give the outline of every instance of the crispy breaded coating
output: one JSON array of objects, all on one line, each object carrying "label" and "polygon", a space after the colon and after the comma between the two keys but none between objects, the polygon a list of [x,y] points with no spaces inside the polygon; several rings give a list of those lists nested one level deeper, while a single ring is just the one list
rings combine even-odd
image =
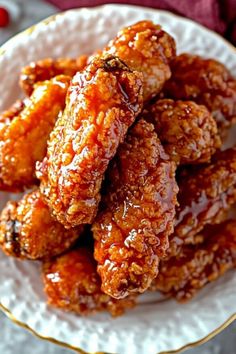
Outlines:
[{"label": "crispy breaded coating", "polygon": [[195,243],[194,236],[203,229],[206,224],[216,224],[220,222],[225,218],[225,214],[236,201],[236,147],[217,153],[210,164],[196,169],[193,173],[189,172],[186,176],[179,180],[179,185],[180,191],[178,195],[178,199],[179,205],[176,212],[176,223],[174,232],[170,239],[170,250],[173,242],[179,244],[184,243]]},{"label": "crispy breaded coating", "polygon": [[16,116],[18,116],[24,108],[25,106],[24,100],[17,100],[6,110],[1,113],[0,116],[0,129],[6,129],[6,128]]},{"label": "crispy breaded coating", "polygon": [[45,287],[45,291],[48,297],[48,303],[67,311],[72,311],[81,315],[86,315],[95,313],[99,311],[106,311],[110,312],[112,316],[119,316],[127,309],[129,309],[135,306],[135,297],[131,297],[121,300],[116,300],[105,294],[101,290],[101,281],[96,270],[96,263],[93,257],[92,251],[86,248],[78,248],[52,260],[44,263],[43,268],[43,275]]},{"label": "crispy breaded coating", "polygon": [[47,157],[38,169],[38,176],[41,181],[41,191],[56,218],[68,228],[84,223],[91,223],[96,215],[99,201],[101,184],[109,162],[114,156],[118,146],[123,140],[128,128],[132,124],[142,107],[143,98],[142,93],[142,75],[132,71],[117,58],[110,56],[101,59],[97,57],[89,64],[84,72],[76,74],[68,92],[65,111],[59,119],[50,137],[48,145]]},{"label": "crispy breaded coating", "polygon": [[23,259],[33,259],[31,260],[50,258],[63,252],[73,245],[82,231],[82,227],[66,230],[62,225],[52,218],[49,209],[43,200],[38,189],[32,192],[27,194],[19,201],[9,201],[3,210],[0,215],[0,245],[3,251],[8,255]]},{"label": "crispy breaded coating", "polygon": [[217,130],[217,126],[215,121],[205,106],[199,105],[191,101],[176,101],[169,99],[162,99],[157,101],[146,109],[142,116],[148,121],[154,124],[158,136],[161,141],[166,152],[169,154],[170,158],[178,164],[188,164],[209,162],[212,156],[221,145],[221,141]]},{"label": "crispy breaded coating", "polygon": [[[12,121],[15,117],[19,115],[25,106],[25,104],[23,100],[18,100],[11,105],[8,110],[3,111],[0,115],[0,133],[2,137],[4,131],[7,130]],[[18,188],[11,186],[6,186],[3,181],[0,180],[0,191],[17,192],[18,190]],[[1,147],[1,143],[0,141],[0,145]]]},{"label": "crispy breaded coating", "polygon": [[169,34],[162,30],[161,26],[155,24],[151,21],[140,21],[121,30],[115,39],[110,42],[105,50],[112,54],[117,56],[127,64],[131,69],[139,71],[143,73],[144,81],[144,101],[150,100],[152,97],[157,95],[162,89],[165,82],[170,78],[171,74],[170,68],[169,66],[170,60],[174,58],[176,54],[176,45],[174,39]]},{"label": "crispy breaded coating", "polygon": [[203,244],[195,246],[185,246],[178,258],[174,257],[161,263],[159,275],[153,282],[152,289],[156,289],[166,294],[176,298],[179,301],[185,301],[190,299],[201,289],[208,283],[217,279],[230,269],[236,266],[236,220],[229,220],[219,225],[215,226],[203,233],[206,240]]},{"label": "crispy breaded coating", "polygon": [[0,125],[0,184],[5,189],[15,188],[21,190],[36,183],[35,168],[36,161],[41,161],[46,154],[47,140],[58,116],[58,113],[65,107],[65,98],[69,83],[70,78],[66,76],[58,76],[48,81],[44,82],[35,86],[35,89],[30,99],[25,101],[25,107],[12,119],[4,124]]},{"label": "crispy breaded coating", "polygon": [[178,189],[175,179],[175,163],[170,161],[163,148],[154,130],[154,126],[141,119],[130,130],[124,143],[120,145],[116,156],[108,170],[107,191],[103,201],[105,207],[98,215],[92,227],[95,243],[95,258],[98,262],[98,272],[102,280],[102,290],[109,295],[116,298],[122,298],[131,293],[144,292],[158,273],[159,259],[164,255],[168,245],[168,237],[173,231],[173,227],[175,214],[176,196]]},{"label": "crispy breaded coating", "polygon": [[171,66],[172,75],[170,80],[166,84],[164,90],[166,97],[177,99],[192,100],[207,107],[212,114],[216,121],[220,132],[231,125],[236,122],[236,81],[226,67],[221,63],[213,59],[205,59],[196,55],[186,53],[178,56],[172,61]]},{"label": "crispy breaded coating", "polygon": [[54,77],[60,75],[64,75],[72,77],[79,71],[83,70],[87,64],[87,59],[88,59],[86,55],[83,55],[77,58],[56,58],[58,59],[47,58],[34,62],[32,62],[28,65],[22,68],[19,82],[21,87],[26,94],[26,95],[30,96],[34,89],[34,85],[38,82],[49,80]]}]

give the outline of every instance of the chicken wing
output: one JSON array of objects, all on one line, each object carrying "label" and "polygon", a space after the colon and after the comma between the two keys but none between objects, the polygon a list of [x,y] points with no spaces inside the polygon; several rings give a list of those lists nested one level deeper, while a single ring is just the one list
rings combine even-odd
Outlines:
[{"label": "chicken wing", "polygon": [[56,218],[68,228],[84,223],[91,223],[96,215],[99,201],[101,184],[109,162],[115,154],[119,143],[123,141],[128,128],[140,111],[143,103],[141,74],[132,71],[116,57],[108,56],[101,59],[97,57],[89,64],[84,72],[76,74],[68,92],[66,106],[64,113],[58,120],[54,130],[50,137],[46,159],[38,167],[38,176],[41,181],[41,191]]},{"label": "chicken wing", "polygon": [[[69,83],[70,78],[66,76],[58,76],[48,81],[44,82],[35,86],[35,89],[30,99],[24,101],[24,107],[20,106],[19,110],[11,111],[10,119],[6,118],[6,121],[0,125],[0,185],[4,190],[9,189],[17,189],[22,190],[27,187],[29,187],[36,183],[35,168],[36,161],[41,161],[46,154],[47,140],[58,116],[58,113],[65,107],[65,98]],[[10,111],[3,113],[2,117],[7,115]]]},{"label": "chicken wing", "polygon": [[67,230],[59,223],[53,219],[46,204],[44,202],[38,190],[34,190],[33,192],[26,194],[19,202],[13,201],[8,202],[6,206],[1,213],[0,218],[0,245],[3,251],[8,255],[23,259],[32,259],[30,260],[50,258],[54,256],[60,254],[72,246],[79,236],[82,231],[82,227]]},{"label": "chicken wing", "polygon": [[141,119],[130,130],[124,143],[120,145],[118,152],[108,171],[107,191],[102,201],[104,208],[98,215],[92,227],[95,243],[95,258],[98,263],[98,272],[102,280],[102,290],[109,295],[116,298],[122,298],[131,293],[144,292],[158,273],[159,259],[164,255],[168,245],[168,237],[173,231],[175,213],[177,186],[175,179],[175,163],[170,161],[163,148],[154,130],[154,126]]},{"label": "chicken wing", "polygon": [[105,50],[109,53],[117,56],[128,65],[131,69],[142,72],[144,79],[144,101],[150,100],[152,97],[157,95],[162,90],[164,83],[171,77],[170,65],[169,67],[170,60],[174,58],[176,54],[176,45],[174,39],[169,34],[162,30],[161,26],[157,25],[150,21],[141,21],[125,28],[120,31],[115,39],[110,42]]},{"label": "chicken wing", "polygon": [[182,244],[196,243],[196,235],[208,224],[217,224],[224,220],[226,213],[236,201],[236,147],[220,152],[215,155],[211,164],[201,167],[193,172],[188,174],[179,181],[179,185],[180,191],[178,195],[179,205],[176,214],[176,223],[174,232],[170,237],[170,248],[167,253],[175,254],[175,248],[179,249]]},{"label": "chicken wing", "polygon": [[236,122],[236,81],[224,65],[213,59],[205,59],[199,56],[185,53],[178,56],[172,61],[171,67],[172,75],[170,80],[166,84],[164,90],[166,97],[177,99],[192,100],[207,107],[212,114],[216,121],[220,132],[223,134],[225,129]]},{"label": "chicken wing", "polygon": [[72,77],[79,71],[83,70],[87,64],[87,59],[88,59],[86,55],[83,55],[77,58],[57,58],[59,59],[46,58],[35,62],[31,62],[28,66],[23,67],[21,71],[20,80],[20,85],[24,92],[29,96],[31,95],[34,89],[34,85],[39,82],[49,80],[54,77],[60,75],[64,75]]},{"label": "chicken wing", "polygon": [[131,297],[121,300],[116,300],[105,294],[101,290],[101,282],[96,270],[96,263],[93,257],[92,251],[86,248],[78,248],[52,260],[44,263],[43,268],[43,275],[45,287],[45,291],[48,297],[49,304],[60,308],[64,310],[71,311],[81,315],[85,315],[92,314],[99,311],[108,311],[114,316],[121,315],[125,310],[135,306],[135,297]]},{"label": "chicken wing", "polygon": [[219,225],[211,228],[203,232],[203,236],[206,240],[203,244],[195,246],[187,246],[183,247],[182,251],[178,258],[174,257],[161,263],[160,270],[157,278],[153,281],[152,290],[156,289],[166,294],[176,298],[179,301],[185,301],[190,299],[201,289],[208,283],[217,279],[230,269],[236,266],[236,220],[229,220]]},{"label": "chicken wing", "polygon": [[142,116],[148,121],[154,124],[158,136],[161,141],[166,152],[168,153],[172,160],[179,164],[188,164],[208,162],[210,161],[211,157],[221,145],[221,141],[218,132],[216,123],[206,107],[197,104],[191,101],[176,101],[169,99],[162,99],[157,101],[146,109]]}]

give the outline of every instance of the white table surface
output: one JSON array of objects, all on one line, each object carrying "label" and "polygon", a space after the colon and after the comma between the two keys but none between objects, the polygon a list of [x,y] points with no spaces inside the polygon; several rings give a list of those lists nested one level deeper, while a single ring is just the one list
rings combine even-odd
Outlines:
[{"label": "white table surface", "polygon": [[[37,338],[25,330],[10,321],[4,314],[0,313],[0,354],[68,354],[73,352]],[[57,12],[58,10],[42,1],[34,0],[14,0],[20,5],[21,13],[19,21],[5,29],[0,31],[0,44],[4,43],[9,37],[46,17]],[[235,322],[220,334],[207,343],[197,348],[191,349],[184,352],[187,354],[236,354],[236,322]]]}]

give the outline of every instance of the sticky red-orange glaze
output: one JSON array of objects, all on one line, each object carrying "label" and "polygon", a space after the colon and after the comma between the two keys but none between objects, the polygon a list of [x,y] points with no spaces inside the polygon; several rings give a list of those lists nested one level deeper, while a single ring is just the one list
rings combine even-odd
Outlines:
[{"label": "sticky red-orange glaze", "polygon": [[[0,115],[0,134],[3,135],[4,131],[7,130],[13,119],[21,113],[25,106],[25,104],[23,100],[18,100],[11,105],[7,110],[3,111]],[[10,186],[5,185],[3,181],[0,180],[0,190],[3,191],[13,192],[17,192],[22,189],[21,188],[14,186],[8,185]]]},{"label": "sticky red-orange glaze", "polygon": [[29,65],[22,68],[20,78],[20,85],[24,92],[29,96],[31,95],[34,89],[34,85],[38,82],[49,80],[54,77],[60,75],[64,75],[72,77],[79,71],[83,70],[87,64],[87,55],[83,55],[77,58],[56,58],[58,59],[46,58],[35,62],[31,62]]},{"label": "sticky red-orange glaze", "polygon": [[171,66],[172,76],[165,86],[164,90],[167,97],[178,99],[193,100],[198,103],[206,106],[212,114],[218,124],[219,130],[223,134],[225,129],[235,122],[236,122],[236,81],[225,66],[221,63],[213,59],[205,59],[196,55],[186,53],[178,56],[172,61]]},{"label": "sticky red-orange glaze", "polygon": [[169,160],[155,132],[152,124],[140,119],[130,130],[124,143],[120,145],[116,156],[108,171],[107,190],[105,197],[102,201],[105,205],[104,209],[98,215],[92,227],[95,240],[95,258],[98,262],[98,272],[101,277],[103,291],[116,298],[122,298],[133,292],[144,292],[150,284],[153,278],[157,275],[159,260],[164,254],[168,246],[168,237],[173,231],[174,218],[175,214],[176,196],[178,190],[175,178],[175,164]]},{"label": "sticky red-orange glaze", "polygon": [[36,183],[35,168],[36,161],[42,160],[46,153],[47,140],[58,116],[58,113],[65,107],[65,98],[69,83],[70,78],[66,76],[59,76],[37,85],[30,99],[24,102],[25,106],[13,117],[11,119],[0,125],[0,186],[2,185],[4,189],[16,188],[22,190],[26,187],[29,187]]},{"label": "sticky red-orange glaze", "polygon": [[174,58],[176,54],[176,47],[174,39],[159,26],[150,21],[141,21],[125,28],[120,31],[115,39],[110,42],[105,50],[112,54],[117,56],[127,64],[131,69],[139,71],[143,73],[144,81],[144,101],[148,100],[160,92],[165,82],[170,78],[171,74],[170,68],[169,66],[170,60]]},{"label": "sticky red-orange glaze", "polygon": [[169,99],[162,99],[157,101],[146,109],[143,116],[146,120],[152,122],[165,150],[169,155],[172,160],[179,164],[188,164],[209,162],[212,156],[221,145],[221,141],[218,132],[216,122],[205,106],[199,105],[191,101],[176,101]]},{"label": "sticky red-orange glaze", "polygon": [[101,282],[96,270],[96,262],[94,261],[92,251],[85,248],[78,248],[78,249],[71,251],[64,255],[43,264],[43,275],[45,287],[45,291],[48,297],[48,303],[67,311],[72,311],[78,314],[83,315],[92,314],[99,311],[108,311],[114,316],[120,315],[127,309],[134,307],[135,303],[135,298],[131,297],[121,300],[116,300],[105,294],[101,290]]},{"label": "sticky red-orange glaze", "polygon": [[236,220],[229,220],[204,232],[203,230],[203,239],[207,240],[202,244],[194,246],[184,246],[178,258],[174,257],[161,263],[159,275],[153,282],[153,289],[157,289],[168,295],[174,297],[179,301],[189,300],[202,288],[208,283],[215,280],[224,274],[228,270],[236,266]]},{"label": "sticky red-orange glaze", "polygon": [[212,162],[208,165],[200,168],[191,173],[191,171],[179,181],[179,185],[180,191],[178,195],[179,206],[176,213],[176,223],[174,233],[170,237],[170,243],[171,249],[167,252],[174,252],[172,245],[175,249],[175,244],[180,245],[183,243],[187,244],[196,242],[195,235],[203,229],[206,224],[216,224],[224,220],[226,213],[236,201],[236,148],[232,148],[216,154]]},{"label": "sticky red-orange glaze", "polygon": [[27,194],[19,201],[9,201],[1,213],[0,218],[0,245],[3,251],[8,255],[24,259],[41,259],[50,258],[63,252],[71,246],[79,236],[82,231],[82,228],[67,230],[59,223],[53,219],[46,204],[44,202],[38,189],[32,192]]},{"label": "sticky red-orange glaze", "polygon": [[141,74],[132,71],[117,58],[109,56],[102,59],[97,57],[89,64],[84,72],[76,74],[68,92],[65,111],[58,120],[55,128],[50,137],[48,145],[47,157],[39,169],[38,176],[41,181],[41,191],[44,195],[47,202],[57,219],[68,228],[84,223],[91,223],[96,215],[99,201],[101,184],[109,162],[115,154],[119,143],[123,141],[128,128],[133,122],[135,118],[140,111],[143,103]]}]

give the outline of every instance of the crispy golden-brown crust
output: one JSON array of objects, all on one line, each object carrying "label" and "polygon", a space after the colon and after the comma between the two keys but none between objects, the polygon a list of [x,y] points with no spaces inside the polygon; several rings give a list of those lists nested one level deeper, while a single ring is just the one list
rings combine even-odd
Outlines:
[{"label": "crispy golden-brown crust", "polygon": [[25,101],[25,107],[12,119],[4,124],[0,125],[0,185],[7,187],[3,189],[17,188],[22,190],[36,183],[35,170],[35,161],[42,160],[46,153],[47,140],[60,111],[64,108],[65,102],[65,98],[69,83],[70,78],[66,76],[59,76],[36,86],[34,91],[29,100]]},{"label": "crispy golden-brown crust", "polygon": [[7,125],[11,123],[12,119],[19,115],[24,108],[25,106],[25,104],[23,100],[18,100],[12,104],[7,110],[3,111],[0,115],[0,127],[1,131],[4,127],[6,130]]},{"label": "crispy golden-brown crust", "polygon": [[148,121],[153,123],[158,136],[162,143],[165,150],[169,155],[171,159],[177,163],[186,164],[209,162],[211,157],[220,146],[221,142],[217,129],[217,126],[215,121],[205,106],[199,105],[191,101],[176,101],[169,99],[162,99],[149,106],[144,112],[143,117]]},{"label": "crispy golden-brown crust", "polygon": [[224,65],[213,59],[204,59],[199,56],[185,53],[178,56],[172,61],[171,66],[172,75],[170,80],[166,84],[164,90],[167,97],[177,99],[192,100],[207,107],[217,122],[220,132],[232,124],[236,122],[236,81]]},{"label": "crispy golden-brown crust", "polygon": [[175,245],[181,246],[181,244],[196,243],[195,235],[203,229],[206,224],[216,224],[221,222],[225,218],[225,214],[236,201],[236,147],[216,154],[212,162],[208,165],[196,169],[193,173],[189,172],[179,182],[180,191],[178,195],[179,206],[176,213],[176,223],[174,233],[170,237],[170,248],[168,252],[174,253]]},{"label": "crispy golden-brown crust", "polygon": [[19,201],[11,201],[7,203],[0,216],[0,245],[3,251],[8,255],[24,259],[42,259],[49,258],[62,253],[70,247],[80,235],[82,228],[67,230],[59,223],[53,219],[46,204],[44,202],[38,190],[32,192],[27,194]]},{"label": "crispy golden-brown crust", "polygon": [[184,246],[178,258],[174,257],[161,263],[159,275],[152,283],[152,290],[156,289],[161,291],[166,294],[176,298],[177,300],[182,301],[191,299],[196,293],[208,283],[215,280],[225,273],[228,270],[236,266],[236,220],[229,220],[204,232],[202,236],[206,240],[203,244],[195,246]]},{"label": "crispy golden-brown crust", "polygon": [[[23,100],[18,100],[11,105],[7,110],[3,111],[0,115],[0,136],[2,136],[4,132],[5,131],[6,131],[14,118],[19,115],[24,108],[25,104]],[[18,192],[20,188],[5,185],[4,183],[0,178],[0,190],[3,191],[14,192]]]},{"label": "crispy golden-brown crust", "polygon": [[57,219],[68,228],[84,223],[91,223],[96,215],[99,201],[101,184],[108,164],[115,154],[119,143],[123,141],[127,130],[141,109],[143,100],[141,74],[132,71],[117,58],[110,56],[101,59],[96,57],[87,67],[83,73],[77,73],[73,79],[67,97],[66,107],[63,115],[58,120],[55,128],[51,135],[48,145],[47,157],[38,169],[38,176],[41,181],[41,190],[47,202]]},{"label": "crispy golden-brown crust", "polygon": [[64,75],[72,77],[79,71],[83,70],[87,64],[87,55],[83,55],[77,58],[60,58],[54,59],[50,58],[46,58],[35,62],[31,62],[29,65],[22,68],[19,82],[21,87],[25,93],[29,96],[31,95],[34,89],[34,85],[38,82],[49,80],[54,77],[60,75]]},{"label": "crispy golden-brown crust", "polygon": [[120,31],[115,39],[110,42],[105,50],[112,54],[117,56],[127,64],[131,69],[139,71],[143,73],[144,81],[144,101],[148,100],[160,92],[164,84],[170,77],[171,73],[169,65],[170,60],[174,58],[176,54],[176,47],[174,39],[169,34],[162,30],[161,26],[157,25],[150,21],[141,21],[125,28]]},{"label": "crispy golden-brown crust", "polygon": [[131,297],[121,300],[116,300],[105,294],[101,290],[101,282],[96,270],[96,262],[94,261],[92,251],[85,248],[78,248],[78,249],[71,251],[66,254],[43,264],[43,274],[45,287],[45,291],[48,297],[48,303],[67,311],[72,311],[78,314],[83,315],[92,314],[99,311],[109,311],[114,316],[120,315],[127,309],[134,307],[135,303],[135,298]]},{"label": "crispy golden-brown crust", "polygon": [[154,126],[141,119],[130,130],[124,143],[120,145],[116,156],[108,170],[107,191],[103,201],[105,205],[103,210],[99,213],[92,227],[95,240],[95,258],[98,262],[98,271],[102,280],[102,291],[116,298],[122,298],[133,292],[144,292],[148,287],[158,271],[159,258],[163,256],[168,246],[168,237],[173,231],[174,218],[175,214],[176,196],[178,190],[175,178],[175,164],[169,160],[154,130]]}]

